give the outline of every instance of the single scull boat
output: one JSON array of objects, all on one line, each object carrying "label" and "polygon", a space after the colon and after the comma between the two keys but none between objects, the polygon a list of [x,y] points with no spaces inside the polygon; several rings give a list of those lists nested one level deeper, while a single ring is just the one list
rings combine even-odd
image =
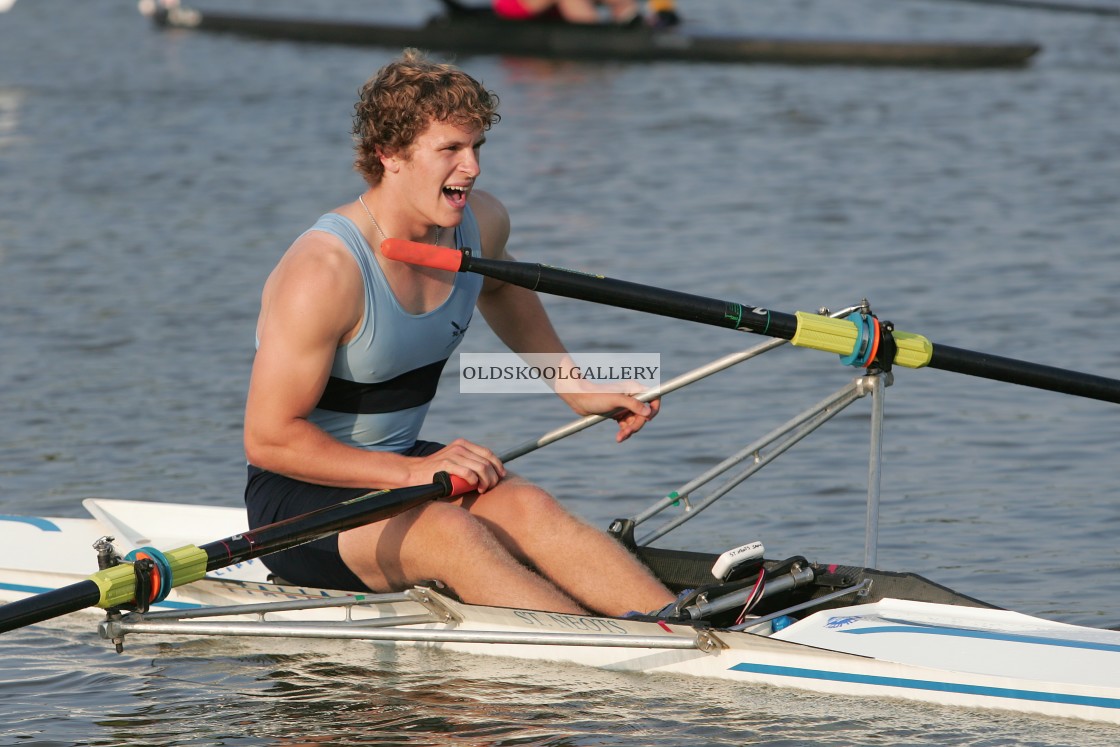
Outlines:
[{"label": "single scull boat", "polygon": [[[639,555],[677,590],[693,587],[702,591],[684,603],[680,620],[654,621],[570,615],[467,605],[434,588],[414,588],[398,594],[354,594],[275,583],[259,560],[246,561],[179,588],[145,614],[113,612],[101,626],[102,636],[119,642],[131,634],[352,639],[379,643],[421,645],[469,653],[575,663],[617,670],[684,674],[855,696],[896,697],[954,706],[994,708],[1120,723],[1120,632],[1067,625],[991,607],[914,575],[814,563],[801,558],[750,564],[748,577],[723,584],[711,574],[716,556],[640,547]],[[91,546],[105,536],[115,536],[120,551],[155,544],[171,547],[216,527],[243,528],[244,513],[241,509],[92,499],[84,503],[95,519],[0,517],[0,535],[12,551],[0,572],[0,598],[13,601],[80,581],[93,561]],[[764,579],[761,597],[742,622],[736,622],[755,591],[760,568]]]},{"label": "single scull boat", "polygon": [[233,34],[255,38],[329,44],[360,45],[393,48],[415,47],[463,55],[492,54],[557,59],[636,62],[667,61],[801,65],[835,65],[963,68],[1022,67],[1041,49],[1035,41],[1017,41],[856,39],[767,35],[737,35],[722,31],[694,29],[686,25],[663,28],[576,24],[545,21],[509,21],[479,10],[448,2],[448,10],[419,25],[355,20],[330,20],[185,8],[176,3],[155,3],[150,12],[157,27]]}]

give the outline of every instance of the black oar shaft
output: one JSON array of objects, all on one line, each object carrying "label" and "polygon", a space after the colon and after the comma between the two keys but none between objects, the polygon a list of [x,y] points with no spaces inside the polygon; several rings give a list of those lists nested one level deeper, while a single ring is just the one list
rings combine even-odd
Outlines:
[{"label": "black oar shaft", "polygon": [[999,381],[1120,404],[1120,381],[1104,377],[957,348],[940,344],[934,345],[929,367]]},{"label": "black oar shaft", "polygon": [[796,316],[752,306],[639,284],[545,265],[492,260],[465,255],[462,269],[478,273],[537,291],[726,328],[748,331],[776,338],[791,339],[797,330]]},{"label": "black oar shaft", "polygon": [[68,586],[9,603],[0,607],[0,633],[6,632],[82,610],[97,605],[101,595],[101,590],[97,584],[88,579]]},{"label": "black oar shaft", "polygon": [[424,503],[450,494],[451,488],[446,473],[438,473],[433,484],[364,494],[360,497],[200,546],[207,555],[206,571],[211,571],[251,559],[275,553],[353,528],[380,521]]},{"label": "black oar shaft", "polygon": [[[845,337],[835,332],[849,330],[847,321],[787,314],[760,308],[538,264],[492,260],[476,257],[464,250],[460,270],[474,272],[538,291],[690,321],[755,333],[793,341],[794,345],[849,354],[833,346],[844,346]],[[919,335],[895,331],[894,340],[899,349],[893,362],[910,368],[927,367],[1120,404],[1120,381],[1104,377],[932,343]],[[824,343],[808,339],[809,326],[823,326]]]},{"label": "black oar shaft", "polygon": [[[369,493],[341,503],[200,546],[189,545],[163,554],[171,575],[171,588],[200,579],[206,572],[301,545],[338,532],[383,520],[426,502],[450,495],[452,488],[449,476],[441,471],[431,484]],[[136,599],[137,585],[132,563],[123,563],[100,571],[77,583],[0,606],[0,633],[41,622],[95,606],[107,608],[130,605]]]}]

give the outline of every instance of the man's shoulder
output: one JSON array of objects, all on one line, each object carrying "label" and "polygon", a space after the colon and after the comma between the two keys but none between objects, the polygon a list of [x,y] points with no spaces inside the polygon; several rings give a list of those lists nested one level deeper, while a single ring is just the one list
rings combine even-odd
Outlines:
[{"label": "man's shoulder", "polygon": [[503,203],[496,197],[490,193],[482,190],[473,190],[470,199],[470,204],[478,224],[482,242],[482,254],[487,257],[496,257],[504,253],[510,230],[510,219],[508,211]]},{"label": "man's shoulder", "polygon": [[333,233],[317,230],[309,230],[297,238],[283,255],[274,272],[291,275],[303,280],[326,282],[338,281],[355,275],[356,260],[340,238]]},{"label": "man's shoulder", "polygon": [[469,203],[476,216],[481,220],[486,217],[491,217],[495,214],[501,214],[508,222],[508,212],[504,204],[498,198],[488,191],[477,189],[473,189],[470,194]]}]

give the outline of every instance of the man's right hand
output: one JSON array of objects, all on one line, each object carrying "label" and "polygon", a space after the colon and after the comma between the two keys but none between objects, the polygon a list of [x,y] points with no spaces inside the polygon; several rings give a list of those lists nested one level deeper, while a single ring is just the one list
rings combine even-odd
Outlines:
[{"label": "man's right hand", "polygon": [[459,478],[471,485],[480,493],[484,493],[496,486],[506,474],[505,466],[492,451],[482,446],[460,438],[453,441],[442,449],[430,455],[410,458],[415,463],[409,467],[413,478],[410,484],[421,484],[431,480],[431,476],[437,472],[442,471]]}]

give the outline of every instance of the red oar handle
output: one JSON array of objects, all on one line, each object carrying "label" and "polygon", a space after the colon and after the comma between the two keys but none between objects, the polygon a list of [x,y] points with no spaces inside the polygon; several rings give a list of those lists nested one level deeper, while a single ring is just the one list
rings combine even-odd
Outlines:
[{"label": "red oar handle", "polygon": [[381,250],[384,256],[390,259],[416,265],[458,272],[462,268],[463,255],[460,250],[436,246],[394,238],[388,238],[381,243]]},{"label": "red oar handle", "polygon": [[475,485],[469,483],[463,478],[454,475],[450,475],[451,489],[449,496],[453,497],[474,491],[476,489]]}]

